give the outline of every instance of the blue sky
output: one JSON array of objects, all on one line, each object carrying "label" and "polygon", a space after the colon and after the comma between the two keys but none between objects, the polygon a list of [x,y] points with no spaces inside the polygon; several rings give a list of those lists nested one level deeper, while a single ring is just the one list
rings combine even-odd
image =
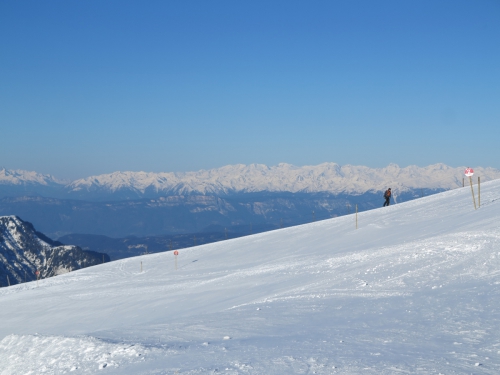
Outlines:
[{"label": "blue sky", "polygon": [[330,162],[381,167],[391,163],[422,166],[440,162],[452,165],[492,166],[500,169],[500,2],[495,0],[469,1],[231,1],[50,1],[0,1],[0,166],[38,171],[69,179],[121,170],[182,171],[214,168],[229,164],[249,163],[309,165]]}]

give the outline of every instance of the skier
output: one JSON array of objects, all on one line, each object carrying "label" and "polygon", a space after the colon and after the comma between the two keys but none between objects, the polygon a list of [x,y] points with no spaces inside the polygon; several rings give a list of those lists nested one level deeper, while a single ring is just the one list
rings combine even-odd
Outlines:
[{"label": "skier", "polygon": [[383,205],[383,207],[388,206],[390,205],[391,189],[392,188],[387,188],[389,189],[385,191],[384,195],[385,201]]}]

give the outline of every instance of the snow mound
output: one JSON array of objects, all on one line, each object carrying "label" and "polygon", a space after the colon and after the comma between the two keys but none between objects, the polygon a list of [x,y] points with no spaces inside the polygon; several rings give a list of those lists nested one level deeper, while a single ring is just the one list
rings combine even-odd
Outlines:
[{"label": "snow mound", "polygon": [[147,348],[138,344],[129,344],[108,342],[92,337],[75,337],[32,335],[12,335],[6,336],[0,343],[0,366],[1,374],[64,374],[68,373],[83,374],[91,374],[100,369],[111,367],[118,367],[147,360],[148,356],[153,352],[161,351],[155,348]]}]

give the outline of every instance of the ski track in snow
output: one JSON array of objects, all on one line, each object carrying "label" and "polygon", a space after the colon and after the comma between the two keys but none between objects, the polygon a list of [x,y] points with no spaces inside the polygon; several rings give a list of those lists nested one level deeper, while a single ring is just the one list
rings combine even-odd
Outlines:
[{"label": "ski track in snow", "polygon": [[175,271],[173,254],[169,252],[125,259],[43,280],[0,289],[0,375],[21,374],[319,374],[500,374],[500,343],[498,302],[500,297],[500,180],[482,185],[481,208],[474,211],[469,190],[465,188],[359,214],[359,229],[354,229],[354,215],[181,250]]}]

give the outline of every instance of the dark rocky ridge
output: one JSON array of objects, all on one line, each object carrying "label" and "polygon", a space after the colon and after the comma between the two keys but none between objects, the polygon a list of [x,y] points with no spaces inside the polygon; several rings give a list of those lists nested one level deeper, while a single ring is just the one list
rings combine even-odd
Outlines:
[{"label": "dark rocky ridge", "polygon": [[77,246],[63,244],[52,240],[41,233],[36,231],[31,223],[22,220],[16,216],[2,216],[0,220],[0,286],[5,286],[36,280],[35,273],[38,269],[40,279],[49,277],[109,261],[108,255],[91,251],[85,251]]}]

